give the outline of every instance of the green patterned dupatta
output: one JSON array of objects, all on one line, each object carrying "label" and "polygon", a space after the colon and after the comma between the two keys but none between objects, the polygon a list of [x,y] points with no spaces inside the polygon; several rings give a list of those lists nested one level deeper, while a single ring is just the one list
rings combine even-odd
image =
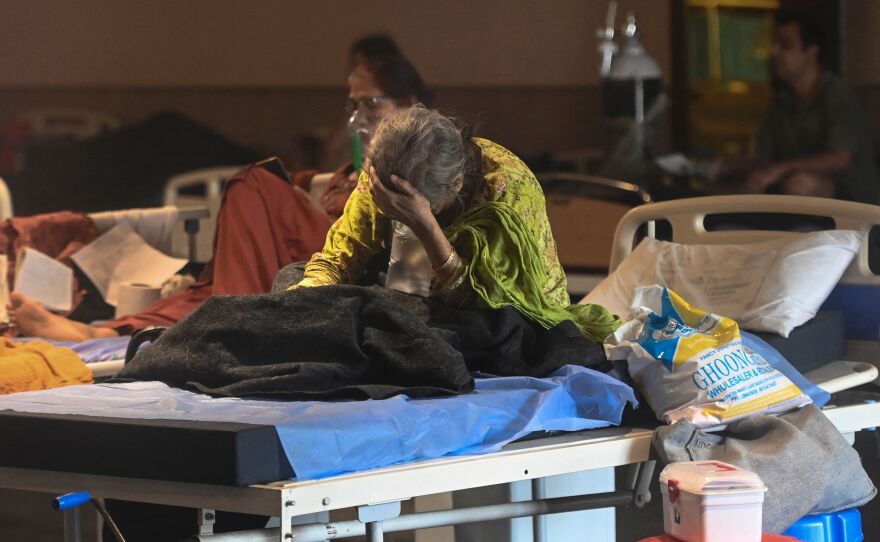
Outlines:
[{"label": "green patterned dupatta", "polygon": [[511,205],[501,202],[490,201],[473,207],[445,231],[447,237],[469,263],[468,274],[472,288],[484,305],[490,308],[513,307],[526,317],[548,329],[566,320],[572,320],[586,337],[600,343],[620,325],[620,319],[599,305],[570,305],[566,307],[551,304],[542,288],[547,282],[548,273],[539,248],[534,241],[527,225]]}]

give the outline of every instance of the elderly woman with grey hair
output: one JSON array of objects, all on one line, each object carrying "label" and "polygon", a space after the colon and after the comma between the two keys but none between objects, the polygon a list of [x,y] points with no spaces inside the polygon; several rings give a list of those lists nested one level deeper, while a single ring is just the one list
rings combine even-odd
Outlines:
[{"label": "elderly woman with grey hair", "polygon": [[[412,294],[434,297],[459,308],[498,308],[511,305],[526,317],[548,328],[570,319],[589,337],[600,342],[618,326],[618,319],[599,306],[570,305],[565,275],[558,260],[541,189],[529,168],[511,152],[490,141],[474,137],[452,119],[420,106],[394,113],[382,122],[370,146],[365,169],[341,216],[330,229],[323,250],[313,256],[306,266],[302,281],[290,288],[361,283],[374,258],[387,258],[388,268],[385,286]],[[390,257],[383,255],[390,246]]]}]

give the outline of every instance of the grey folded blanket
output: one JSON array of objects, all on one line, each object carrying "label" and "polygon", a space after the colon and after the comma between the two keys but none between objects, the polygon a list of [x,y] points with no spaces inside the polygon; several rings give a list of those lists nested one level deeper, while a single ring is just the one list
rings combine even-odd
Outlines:
[{"label": "grey folded blanket", "polygon": [[656,429],[653,436],[653,444],[662,461],[668,463],[682,461],[717,460],[757,473],[768,488],[763,505],[763,528],[765,532],[780,533],[804,515],[828,513],[859,506],[871,500],[877,492],[863,468],[858,454],[846,441],[824,414],[814,406],[810,405],[780,416],[757,416],[734,422],[723,432],[705,433],[684,420]]},{"label": "grey folded blanket", "polygon": [[290,399],[367,398],[379,399],[403,392],[414,398],[472,391],[472,370],[501,375],[544,376],[568,363],[607,371],[608,365],[601,346],[585,338],[570,321],[548,330],[524,318],[512,308],[497,310],[464,310],[448,307],[439,302],[378,287],[328,286],[275,294],[212,297],[182,321],[165,332],[152,346],[138,353],[116,377],[120,380],[155,380],[208,393],[229,396],[261,396]]}]

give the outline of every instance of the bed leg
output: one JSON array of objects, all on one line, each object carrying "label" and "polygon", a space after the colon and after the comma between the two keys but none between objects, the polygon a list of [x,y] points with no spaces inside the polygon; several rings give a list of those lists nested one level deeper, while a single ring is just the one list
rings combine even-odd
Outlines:
[{"label": "bed leg", "polygon": [[[533,542],[547,542],[547,520],[545,515],[536,515],[531,518],[533,534]],[[544,478],[536,478],[531,481],[532,500],[542,500],[546,498],[546,482]]]},{"label": "bed leg", "polygon": [[281,492],[282,505],[279,516],[280,524],[280,541],[287,542],[294,540],[293,527],[293,520],[295,507],[296,503],[293,495],[292,490],[286,489]]},{"label": "bed leg", "polygon": [[650,486],[656,465],[656,460],[649,460],[644,462],[640,466],[633,490],[633,502],[639,509],[648,504],[651,500]]},{"label": "bed leg", "polygon": [[374,521],[366,524],[366,540],[369,542],[381,542],[384,540],[383,525],[382,521]]},{"label": "bed leg", "polygon": [[63,511],[64,527],[64,542],[81,542],[81,530],[80,511],[79,507],[74,507]]},{"label": "bed leg", "polygon": [[368,542],[382,542],[384,539],[383,521],[389,519],[400,517],[401,507],[401,503],[397,501],[379,504],[362,506],[358,507],[358,518],[360,522],[365,524],[366,538]]}]

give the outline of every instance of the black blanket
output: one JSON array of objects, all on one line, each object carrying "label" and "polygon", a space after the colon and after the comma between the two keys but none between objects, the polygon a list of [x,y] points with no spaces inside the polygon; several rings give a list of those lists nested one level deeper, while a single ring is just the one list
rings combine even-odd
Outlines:
[{"label": "black blanket", "polygon": [[608,368],[602,347],[585,338],[570,321],[547,331],[520,316],[514,309],[490,310],[456,310],[438,302],[378,287],[332,286],[319,288],[305,288],[282,294],[212,297],[185,319],[164,333],[150,348],[142,351],[117,375],[120,380],[160,380],[172,385],[224,396],[259,396],[291,399],[366,398],[379,399],[402,393],[415,397],[467,392],[473,390],[472,370],[499,375],[543,376],[568,363],[604,370]]}]

